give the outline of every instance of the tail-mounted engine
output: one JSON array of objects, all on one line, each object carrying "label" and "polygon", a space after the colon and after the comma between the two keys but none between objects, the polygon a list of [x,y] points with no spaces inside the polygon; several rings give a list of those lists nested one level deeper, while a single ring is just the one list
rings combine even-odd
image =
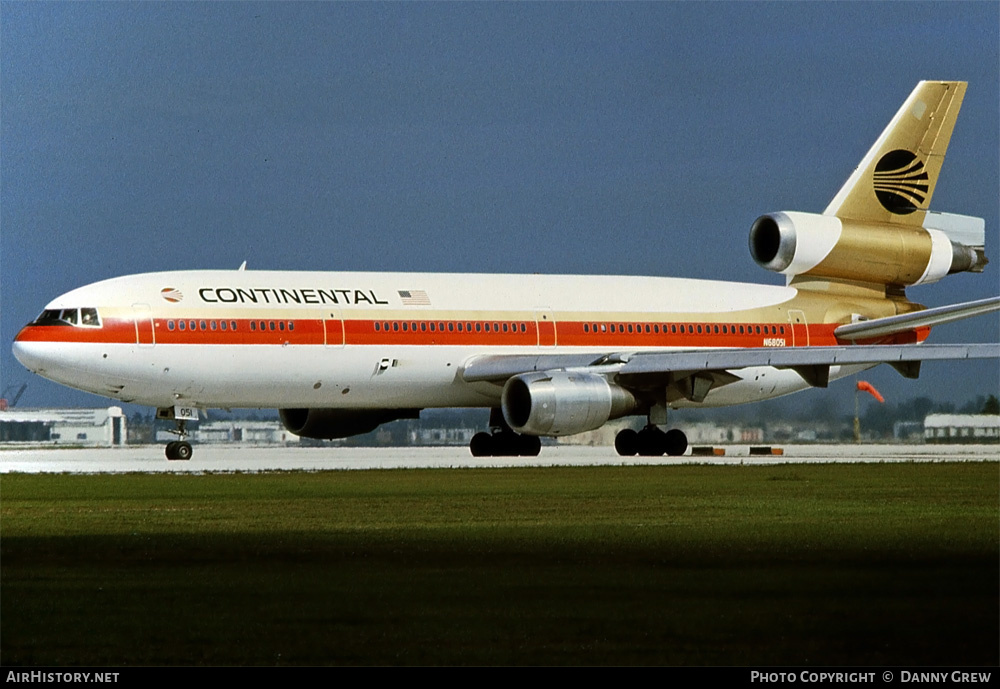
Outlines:
[{"label": "tail-mounted engine", "polygon": [[790,276],[800,275],[892,285],[912,285],[936,282],[946,275],[959,272],[982,272],[987,262],[984,252],[985,224],[983,219],[953,214],[927,212],[922,226],[860,223],[834,216],[785,211],[760,216],[752,225],[749,240],[750,251],[756,262],[764,268]]}]

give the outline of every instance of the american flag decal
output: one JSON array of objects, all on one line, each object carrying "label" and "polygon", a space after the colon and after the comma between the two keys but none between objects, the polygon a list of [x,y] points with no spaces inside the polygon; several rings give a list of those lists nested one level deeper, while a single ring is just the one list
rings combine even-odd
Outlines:
[{"label": "american flag decal", "polygon": [[431,303],[426,291],[420,290],[400,290],[398,293],[404,305],[430,305]]}]

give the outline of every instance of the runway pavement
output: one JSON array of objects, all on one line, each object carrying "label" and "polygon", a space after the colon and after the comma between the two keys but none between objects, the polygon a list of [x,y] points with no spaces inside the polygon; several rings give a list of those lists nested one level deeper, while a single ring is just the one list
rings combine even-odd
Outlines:
[{"label": "runway pavement", "polygon": [[225,472],[350,470],[373,469],[539,466],[651,465],[704,464],[771,464],[813,462],[881,462],[1000,461],[1000,445],[785,445],[781,455],[751,455],[748,445],[719,446],[726,451],[724,456],[638,457],[619,457],[612,447],[546,446],[538,457],[474,458],[465,447],[353,448],[340,447],[312,448],[241,445],[196,445],[193,459],[186,461],[167,461],[161,444],[121,448],[58,449],[54,448],[0,448],[0,473],[20,472],[27,473]]}]

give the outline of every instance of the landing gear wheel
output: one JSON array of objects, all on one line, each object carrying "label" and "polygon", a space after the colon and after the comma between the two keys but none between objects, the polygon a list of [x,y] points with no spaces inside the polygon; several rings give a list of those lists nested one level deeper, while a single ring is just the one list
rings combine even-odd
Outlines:
[{"label": "landing gear wheel", "polygon": [[631,429],[624,429],[616,434],[614,445],[617,452],[620,456],[633,456],[637,454],[639,446],[639,440],[638,433]]},{"label": "landing gear wheel", "polygon": [[193,453],[192,446],[187,441],[174,441],[167,444],[166,449],[166,456],[168,460],[189,460]]},{"label": "landing gear wheel", "polygon": [[540,453],[541,445],[540,438],[536,436],[522,435],[507,431],[491,434],[483,432],[475,434],[470,442],[470,453],[476,457],[499,456],[536,456]]},{"label": "landing gear wheel", "polygon": [[655,426],[650,426],[645,428],[638,433],[638,455],[643,456],[653,457],[663,455],[665,450],[664,433]]},{"label": "landing gear wheel", "polygon": [[481,457],[492,456],[493,452],[493,444],[491,435],[485,432],[481,432],[474,435],[470,442],[470,448],[471,454],[475,457]]},{"label": "landing gear wheel", "polygon": [[519,439],[519,456],[529,456],[533,457],[540,455],[541,443],[539,436],[521,435]]},{"label": "landing gear wheel", "polygon": [[684,454],[688,446],[688,442],[685,434],[680,429],[671,429],[665,434],[664,443],[667,455],[672,456],[679,456]]}]

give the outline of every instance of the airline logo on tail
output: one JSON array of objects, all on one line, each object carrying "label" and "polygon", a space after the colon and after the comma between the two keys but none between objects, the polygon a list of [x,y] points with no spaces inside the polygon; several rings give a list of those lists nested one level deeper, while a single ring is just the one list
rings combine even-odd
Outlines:
[{"label": "airline logo on tail", "polygon": [[897,149],[883,155],[876,165],[873,175],[873,186],[876,196],[883,207],[894,214],[905,215],[923,207],[929,191],[929,176],[922,161],[913,153],[907,150]]}]

